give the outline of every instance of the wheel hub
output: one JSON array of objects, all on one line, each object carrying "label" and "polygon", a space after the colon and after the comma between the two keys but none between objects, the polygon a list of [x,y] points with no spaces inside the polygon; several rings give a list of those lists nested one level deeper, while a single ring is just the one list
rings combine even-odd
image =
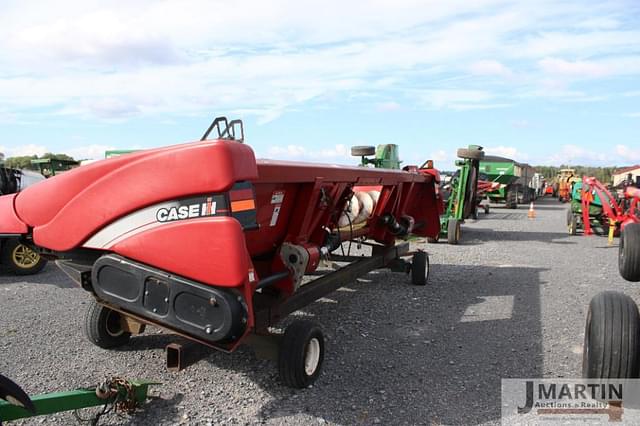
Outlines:
[{"label": "wheel hub", "polygon": [[318,339],[314,337],[309,341],[305,355],[305,372],[308,376],[312,376],[315,372],[318,366],[320,359],[320,343]]},{"label": "wheel hub", "polygon": [[13,250],[11,255],[13,263],[18,267],[24,269],[29,269],[34,267],[38,263],[40,259],[40,255],[38,253],[27,246],[22,244],[18,244]]}]

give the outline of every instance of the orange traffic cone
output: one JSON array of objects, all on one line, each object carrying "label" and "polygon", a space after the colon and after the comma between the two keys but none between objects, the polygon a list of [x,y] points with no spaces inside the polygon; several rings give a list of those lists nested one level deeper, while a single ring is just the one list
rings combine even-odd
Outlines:
[{"label": "orange traffic cone", "polygon": [[528,218],[532,219],[536,217],[536,214],[534,208],[534,203],[532,202],[531,201],[530,206],[528,213]]}]

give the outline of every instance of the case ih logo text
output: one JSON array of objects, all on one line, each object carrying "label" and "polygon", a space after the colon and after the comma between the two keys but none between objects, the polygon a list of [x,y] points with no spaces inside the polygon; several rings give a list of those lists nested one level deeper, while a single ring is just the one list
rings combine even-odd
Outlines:
[{"label": "case ih logo text", "polygon": [[165,222],[195,218],[200,217],[212,216],[216,214],[216,202],[210,197],[203,203],[190,204],[166,208],[160,208],[156,213],[156,218],[158,222]]}]

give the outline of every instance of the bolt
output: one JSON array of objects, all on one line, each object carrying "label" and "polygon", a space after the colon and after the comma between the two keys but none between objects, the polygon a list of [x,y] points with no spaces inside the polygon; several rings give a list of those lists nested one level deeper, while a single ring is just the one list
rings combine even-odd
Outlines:
[{"label": "bolt", "polygon": [[169,302],[169,299],[168,298],[164,298],[164,302],[167,303]]},{"label": "bolt", "polygon": [[154,307],[152,311],[154,312],[152,313],[157,313],[157,309],[155,308]]},{"label": "bolt", "polygon": [[242,323],[245,324],[247,322],[247,318],[243,317],[242,319]]},{"label": "bolt", "polygon": [[211,326],[207,326],[205,329],[205,331],[207,334],[211,334],[213,330]]},{"label": "bolt", "polygon": [[145,291],[145,295],[149,295],[149,291]]},{"label": "bolt", "polygon": [[217,305],[217,301],[215,297],[211,297],[209,300],[210,305],[215,306]]}]

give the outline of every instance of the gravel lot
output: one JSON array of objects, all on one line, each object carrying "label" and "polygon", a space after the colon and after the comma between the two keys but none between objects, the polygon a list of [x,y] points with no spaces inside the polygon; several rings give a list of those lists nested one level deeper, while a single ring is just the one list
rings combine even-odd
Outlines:
[{"label": "gravel lot", "polygon": [[[107,375],[149,379],[164,383],[153,390],[154,399],[133,415],[103,417],[104,424],[480,424],[500,424],[500,379],[520,377],[579,377],[586,306],[593,295],[604,289],[621,290],[640,301],[638,287],[621,279],[617,271],[617,242],[610,248],[605,237],[567,236],[564,205],[550,199],[536,203],[537,219],[529,221],[525,205],[514,211],[495,207],[490,214],[464,224],[462,242],[458,247],[445,244],[426,245],[432,264],[429,286],[412,287],[406,275],[382,271],[373,272],[298,313],[321,323],[328,343],[323,373],[313,387],[300,391],[287,389],[278,382],[275,363],[258,360],[248,348],[230,355],[195,347],[190,354],[197,362],[178,374],[165,371],[164,346],[181,340],[152,329],[119,351],[104,351],[86,342],[82,332],[84,311],[90,295],[75,286],[51,264],[40,275],[21,279],[0,272],[0,372],[16,380],[31,394],[95,385]],[[69,413],[33,419],[22,424],[74,424],[74,417]],[[96,410],[83,410],[80,415],[87,417]]]}]

